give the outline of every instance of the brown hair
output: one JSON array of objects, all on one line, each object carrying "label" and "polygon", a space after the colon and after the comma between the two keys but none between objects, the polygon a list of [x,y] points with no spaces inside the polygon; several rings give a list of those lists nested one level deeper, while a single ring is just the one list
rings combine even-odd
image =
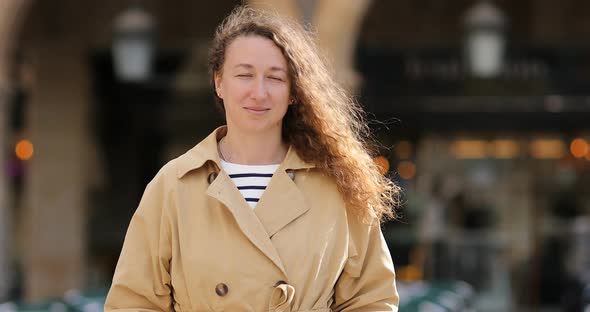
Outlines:
[{"label": "brown hair", "polygon": [[[313,163],[330,176],[334,178],[340,192],[351,210],[364,220],[369,220],[375,217],[382,219],[395,217],[394,209],[398,203],[399,187],[381,174],[371,156],[368,145],[371,140],[370,132],[364,118],[363,110],[334,79],[325,62],[320,55],[313,35],[298,24],[276,14],[240,5],[217,27],[209,56],[209,68],[212,82],[215,73],[221,73],[227,47],[236,37],[255,35],[270,39],[280,48],[288,63],[291,83],[291,95],[295,102],[288,110],[283,120],[283,139],[292,145],[303,160]],[[222,100],[214,93],[218,104],[222,105]]]}]

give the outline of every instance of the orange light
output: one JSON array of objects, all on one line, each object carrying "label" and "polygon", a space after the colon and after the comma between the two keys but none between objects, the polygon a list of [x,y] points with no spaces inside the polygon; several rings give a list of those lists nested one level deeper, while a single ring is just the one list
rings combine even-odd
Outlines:
[{"label": "orange light", "polygon": [[451,152],[456,158],[461,159],[479,159],[487,157],[487,145],[485,141],[481,140],[466,140],[458,140],[454,141],[451,145]]},{"label": "orange light", "polygon": [[411,264],[406,266],[400,266],[399,271],[395,271],[400,280],[406,282],[413,282],[422,279],[423,275],[422,269],[419,266]]},{"label": "orange light", "polygon": [[534,139],[530,144],[530,150],[531,154],[534,158],[541,159],[558,159],[563,157],[565,152],[565,144],[561,140],[557,139]]},{"label": "orange light", "polygon": [[412,155],[412,144],[408,141],[400,141],[394,148],[395,155],[400,159],[409,159]]},{"label": "orange light", "polygon": [[21,160],[29,160],[33,155],[34,150],[33,145],[30,141],[26,140],[21,140],[16,144],[15,151],[17,157]]},{"label": "orange light", "polygon": [[580,138],[576,138],[571,142],[570,147],[570,151],[574,157],[578,158],[582,158],[588,154],[589,147],[587,142],[584,139]]},{"label": "orange light", "polygon": [[407,180],[411,179],[415,176],[416,172],[416,167],[414,163],[409,161],[404,161],[400,162],[397,168],[398,173],[400,177]]},{"label": "orange light", "polygon": [[385,174],[389,171],[390,167],[389,161],[383,156],[378,156],[373,159],[378,167],[381,174]]},{"label": "orange light", "polygon": [[585,155],[585,159],[589,161],[590,161],[590,151]]},{"label": "orange light", "polygon": [[492,154],[497,158],[502,159],[508,159],[517,157],[519,153],[519,147],[517,143],[513,140],[507,139],[500,139],[492,141],[489,146]]}]

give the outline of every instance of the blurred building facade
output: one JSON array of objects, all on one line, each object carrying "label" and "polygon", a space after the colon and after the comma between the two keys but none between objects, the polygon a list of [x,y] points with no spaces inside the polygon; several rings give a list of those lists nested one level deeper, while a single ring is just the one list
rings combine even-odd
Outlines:
[{"label": "blurred building facade", "polygon": [[[378,123],[371,124],[384,147],[380,153],[392,164],[388,174],[404,187],[403,221],[383,225],[401,280],[430,279],[462,279],[488,295],[481,306],[497,310],[544,306],[564,306],[564,299],[575,294],[590,265],[585,242],[590,213],[588,185],[590,178],[590,91],[590,43],[590,4],[581,0],[553,1],[547,0],[493,1],[507,15],[505,63],[499,76],[488,78],[472,77],[465,65],[465,13],[479,1],[387,0],[279,0],[250,2],[253,6],[268,7],[312,25],[341,82],[356,93]],[[69,289],[108,285],[128,223],[145,186],[161,165],[191,147],[223,120],[214,107],[206,69],[206,50],[215,27],[239,1],[224,0],[206,4],[185,0],[140,2],[157,22],[157,45],[152,78],[140,83],[121,82],[115,74],[112,54],[113,20],[134,1],[59,1],[5,0],[0,1],[0,162],[6,169],[0,181],[0,299],[22,297],[32,301],[62,294]]]}]

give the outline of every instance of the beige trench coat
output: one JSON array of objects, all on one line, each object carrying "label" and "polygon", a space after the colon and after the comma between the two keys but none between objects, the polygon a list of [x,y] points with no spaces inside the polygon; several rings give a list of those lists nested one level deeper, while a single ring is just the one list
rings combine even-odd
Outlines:
[{"label": "beige trench coat", "polygon": [[294,150],[290,148],[285,159],[273,176],[255,209],[250,208],[228,175],[220,169],[217,142],[227,131],[222,126],[188,152],[165,165],[149,184],[130,223],[105,306],[105,311],[313,311],[397,311],[398,298],[392,261],[377,220],[371,226],[360,222],[353,215],[347,214],[344,203],[333,181],[300,159]]}]

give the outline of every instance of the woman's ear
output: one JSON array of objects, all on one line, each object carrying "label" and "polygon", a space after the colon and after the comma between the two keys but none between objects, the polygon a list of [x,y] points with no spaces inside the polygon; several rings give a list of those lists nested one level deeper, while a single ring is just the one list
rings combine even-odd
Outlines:
[{"label": "woman's ear", "polygon": [[214,74],[215,91],[218,97],[222,99],[223,98],[222,93],[221,82],[221,78],[219,74],[217,73]]}]

